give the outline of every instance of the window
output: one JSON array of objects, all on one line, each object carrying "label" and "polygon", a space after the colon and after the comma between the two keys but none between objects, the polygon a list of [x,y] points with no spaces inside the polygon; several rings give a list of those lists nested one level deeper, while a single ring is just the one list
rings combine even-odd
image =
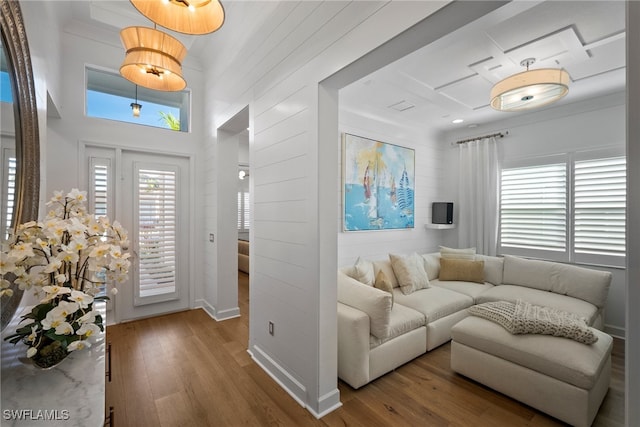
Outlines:
[{"label": "window", "polygon": [[624,266],[625,259],[626,157],[599,152],[583,152],[545,159],[532,159],[527,165],[504,168],[501,175],[501,189],[499,247],[500,252],[570,262],[615,266]]},{"label": "window", "polygon": [[2,210],[0,217],[3,221],[0,225],[0,231],[2,235],[2,240],[8,240],[12,227],[15,198],[16,181],[17,163],[15,149],[6,148],[2,150],[2,186],[0,207]]},{"label": "window", "polygon": [[248,166],[240,166],[239,171],[238,190],[237,197],[238,207],[237,228],[239,232],[248,232],[250,228],[250,203],[249,180],[248,178],[249,174]]},{"label": "window", "polygon": [[[102,71],[87,67],[86,106],[86,112],[87,116],[119,121],[188,132],[189,116],[189,91],[168,92],[151,90],[134,84],[117,74]],[[137,100],[138,104],[142,105],[140,116],[134,118],[130,104]]]},{"label": "window", "polygon": [[566,218],[567,214],[566,197],[566,164],[552,164],[548,165],[528,167],[502,170],[501,211],[500,215],[501,231],[501,246],[508,247],[546,251],[566,251]]}]

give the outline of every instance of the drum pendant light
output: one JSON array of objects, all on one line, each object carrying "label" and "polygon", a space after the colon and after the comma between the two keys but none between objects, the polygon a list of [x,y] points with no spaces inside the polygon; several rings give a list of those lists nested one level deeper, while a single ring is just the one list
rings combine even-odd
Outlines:
[{"label": "drum pendant light", "polygon": [[224,9],[221,3],[217,0],[130,0],[133,5],[139,12],[158,25],[174,31],[186,34],[199,35],[211,33],[217,30],[223,25],[225,16]]},{"label": "drum pendant light", "polygon": [[120,33],[121,39],[126,52],[124,60],[120,68],[121,75],[128,80],[138,85],[155,90],[166,91],[178,91],[186,88],[186,82],[182,76],[181,64],[187,52],[183,44],[173,37],[159,30],[145,27],[134,26],[125,28]]},{"label": "drum pendant light", "polygon": [[510,76],[494,85],[491,91],[490,106],[499,111],[521,111],[540,107],[557,101],[568,93],[570,77],[566,71],[561,69],[541,69],[529,70],[529,66],[536,62],[532,57],[522,61],[521,65],[527,67],[527,71]]}]

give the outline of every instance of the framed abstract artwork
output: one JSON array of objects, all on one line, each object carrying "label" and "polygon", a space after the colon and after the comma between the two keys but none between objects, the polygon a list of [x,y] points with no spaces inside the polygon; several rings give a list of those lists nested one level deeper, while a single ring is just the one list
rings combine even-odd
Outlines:
[{"label": "framed abstract artwork", "polygon": [[343,169],[342,173],[343,183],[343,231],[365,231],[414,228],[415,157],[415,151],[412,149],[349,134],[343,133]]}]

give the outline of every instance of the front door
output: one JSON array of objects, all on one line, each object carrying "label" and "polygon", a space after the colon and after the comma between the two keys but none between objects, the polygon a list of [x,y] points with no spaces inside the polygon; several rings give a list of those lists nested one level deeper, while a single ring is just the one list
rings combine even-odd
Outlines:
[{"label": "front door", "polygon": [[120,286],[117,303],[119,320],[128,320],[187,309],[189,305],[189,273],[188,269],[189,249],[188,239],[189,199],[188,183],[189,159],[181,157],[122,151],[122,182],[119,200],[122,225],[129,231],[130,249],[132,264],[128,281]]}]

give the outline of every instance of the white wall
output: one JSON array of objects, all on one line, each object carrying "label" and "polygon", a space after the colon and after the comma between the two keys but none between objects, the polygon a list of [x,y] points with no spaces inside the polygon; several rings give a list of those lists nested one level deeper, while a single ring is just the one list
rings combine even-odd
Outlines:
[{"label": "white wall", "polygon": [[[442,135],[443,140],[449,142],[468,137],[508,131],[508,136],[499,140],[503,162],[507,163],[512,160],[610,147],[616,147],[624,150],[626,137],[624,93],[619,93],[596,99],[553,108],[545,111],[536,112],[483,126],[473,129],[473,134],[467,129]],[[613,276],[605,311],[605,331],[622,338],[625,334],[625,318],[626,286],[625,270],[620,268],[608,268],[596,266],[586,266],[590,268],[602,269],[611,272]],[[458,167],[452,167],[451,171],[456,171]],[[450,150],[457,150],[449,144]]]},{"label": "white wall", "polygon": [[[284,42],[267,37],[260,49],[252,48],[253,55],[238,55],[240,62],[207,87],[207,114],[214,118],[214,125],[218,127],[248,103],[251,110],[250,152],[253,202],[252,249],[250,350],[257,361],[297,399],[314,413],[320,415],[338,406],[336,340],[335,273],[337,253],[329,254],[327,262],[320,263],[321,236],[333,234],[337,239],[336,208],[338,204],[338,138],[336,110],[336,130],[330,150],[335,153],[335,164],[320,164],[325,147],[319,147],[318,135],[327,129],[319,129],[318,112],[320,97],[318,83],[430,13],[442,5],[432,2],[345,3],[339,2],[315,3],[285,3],[295,10],[284,18],[270,20],[269,25],[285,22],[273,31],[261,33],[275,35],[287,28],[294,28]],[[326,195],[335,203],[329,207],[329,224],[318,201]],[[225,220],[208,211],[207,223],[221,227]],[[215,203],[215,183],[210,183],[206,194]],[[270,320],[275,324],[274,336],[269,335],[267,325]],[[214,128],[208,136],[211,145],[215,146]],[[209,162],[215,157],[217,150],[209,148]],[[319,181],[319,167],[327,180]],[[229,99],[218,100],[221,93],[228,94]],[[233,106],[223,108],[225,100]]]},{"label": "white wall", "polygon": [[[338,227],[341,231],[338,235],[338,266],[352,265],[360,255],[365,259],[387,259],[389,253],[408,254],[413,252],[422,253],[437,251],[440,245],[449,245],[454,237],[453,230],[439,230],[429,229],[424,226],[431,222],[431,202],[436,201],[448,201],[456,195],[447,192],[444,184],[447,176],[446,149],[433,132],[430,133],[403,123],[394,124],[381,122],[357,115],[350,112],[340,111],[340,132],[348,133],[409,148],[415,149],[415,198],[414,229],[348,232],[342,231],[344,210],[342,194],[342,181],[340,180],[337,192],[341,195],[338,210]],[[340,155],[342,154],[342,142],[341,137],[337,142]],[[341,158],[339,169],[341,175],[344,171]]]}]

